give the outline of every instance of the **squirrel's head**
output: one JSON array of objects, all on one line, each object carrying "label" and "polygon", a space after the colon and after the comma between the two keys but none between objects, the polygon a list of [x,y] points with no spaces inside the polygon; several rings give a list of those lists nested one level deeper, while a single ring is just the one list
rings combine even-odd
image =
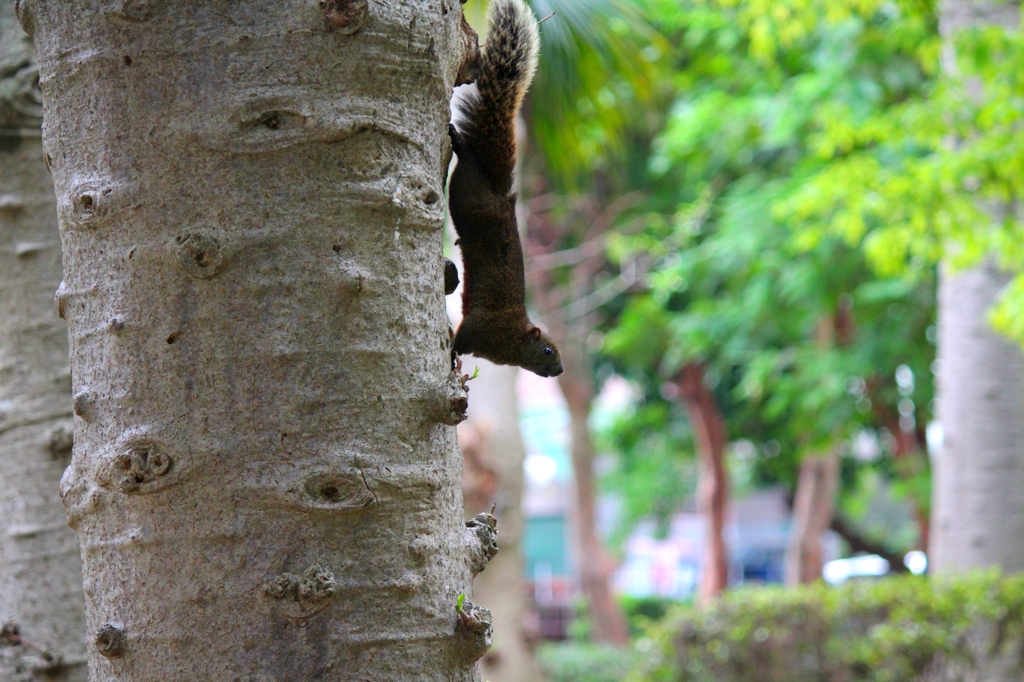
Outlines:
[{"label": "squirrel's head", "polygon": [[527,341],[522,351],[522,360],[519,366],[543,377],[553,377],[562,373],[563,369],[559,352],[556,345],[550,337],[541,331],[539,327],[531,325],[526,332]]}]

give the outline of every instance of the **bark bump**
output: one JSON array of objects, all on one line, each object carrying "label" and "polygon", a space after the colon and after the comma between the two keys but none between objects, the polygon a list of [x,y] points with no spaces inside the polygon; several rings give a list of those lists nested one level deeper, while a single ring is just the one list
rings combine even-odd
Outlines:
[{"label": "bark bump", "polygon": [[111,223],[116,214],[128,206],[130,190],[121,183],[106,183],[92,179],[74,182],[70,190],[60,203],[58,209],[66,227],[73,229],[96,229]]},{"label": "bark bump", "polygon": [[[173,459],[160,445],[153,441],[145,440],[130,443],[127,448],[115,457],[112,468],[112,478],[116,483],[116,487],[123,493],[128,494],[142,491],[143,487],[168,473],[172,469]],[[146,492],[152,491],[151,487]]]},{"label": "bark bump", "polygon": [[477,514],[473,519],[466,522],[466,530],[468,553],[471,573],[475,576],[484,570],[487,564],[498,553],[497,532],[497,520],[493,513],[485,513]]},{"label": "bark bump", "polygon": [[201,279],[210,279],[222,272],[226,266],[226,261],[220,240],[211,235],[195,232],[191,232],[179,236],[176,240],[178,249],[177,256],[178,263],[185,272],[194,277]]},{"label": "bark bump", "polygon": [[301,575],[287,572],[275,576],[264,588],[264,593],[271,599],[280,603],[283,616],[295,622],[303,624],[328,606],[337,590],[337,585],[333,572],[325,568],[318,562],[306,568]]},{"label": "bark bump", "polygon": [[344,35],[350,35],[358,31],[364,24],[368,15],[368,0],[321,0],[321,9],[328,29]]},{"label": "bark bump", "polygon": [[101,627],[94,639],[94,643],[100,654],[107,658],[119,658],[124,656],[127,651],[126,638],[122,629],[112,624],[108,623]]},{"label": "bark bump", "polygon": [[[86,421],[89,421],[94,418],[95,414],[94,398],[92,394],[86,391],[82,391],[74,395],[73,404],[73,410],[75,415]],[[65,317],[62,313],[61,318]]]},{"label": "bark bump", "polygon": [[335,472],[318,472],[308,477],[302,487],[309,501],[303,506],[311,506],[317,508],[356,511],[363,511],[376,502],[376,498],[365,476],[360,472],[345,473]]},{"label": "bark bump", "polygon": [[461,360],[456,359],[456,367],[446,377],[445,381],[430,401],[434,404],[433,414],[436,420],[443,424],[454,426],[466,420],[468,408],[468,387],[469,375],[461,374]]},{"label": "bark bump", "polygon": [[456,631],[463,641],[461,652],[469,661],[476,661],[483,657],[491,647],[493,631],[492,622],[492,614],[488,609],[476,605],[466,599],[461,606],[457,606],[458,620]]},{"label": "bark bump", "polygon": [[69,294],[64,279],[59,284],[53,298],[57,308],[57,313],[60,319],[65,320],[66,318]]}]

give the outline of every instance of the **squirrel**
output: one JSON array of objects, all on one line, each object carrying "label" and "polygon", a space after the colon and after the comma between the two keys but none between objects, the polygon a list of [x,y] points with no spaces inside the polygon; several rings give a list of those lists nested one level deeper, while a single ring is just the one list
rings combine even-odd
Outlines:
[{"label": "squirrel", "polygon": [[460,281],[457,266],[450,260],[444,257],[444,290],[446,296],[452,294],[457,288]]},{"label": "squirrel", "polygon": [[525,280],[523,256],[515,211],[516,195],[512,190],[516,155],[515,118],[535,72],[539,42],[536,18],[522,0],[494,0],[488,11],[488,35],[476,81],[476,90],[458,103],[458,126],[449,124],[449,133],[458,161],[449,185],[449,207],[463,258],[463,319],[456,333],[452,349],[457,354],[472,354],[498,364],[519,366],[544,377],[558,376],[563,370],[559,352],[553,340],[530,321],[525,306]]}]

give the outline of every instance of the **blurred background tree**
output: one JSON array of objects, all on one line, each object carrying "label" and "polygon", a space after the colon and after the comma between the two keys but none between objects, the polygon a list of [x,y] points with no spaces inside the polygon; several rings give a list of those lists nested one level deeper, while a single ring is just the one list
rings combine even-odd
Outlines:
[{"label": "blurred background tree", "polygon": [[[1024,512],[1024,358],[1024,280],[1017,199],[1024,167],[1019,130],[1024,104],[1024,48],[1017,3],[934,3],[930,0],[634,0],[590,0],[567,7],[537,1],[537,15],[558,14],[544,25],[541,72],[526,106],[529,136],[521,178],[531,304],[558,335],[568,370],[560,381],[571,416],[578,519],[591,515],[598,484],[622,502],[611,550],[643,519],[656,519],[662,528],[694,499],[708,529],[699,596],[707,603],[728,584],[728,552],[722,532],[730,495],[770,485],[785,487],[794,514],[786,577],[793,584],[821,577],[821,536],[829,528],[843,538],[846,552],[879,554],[898,572],[908,549],[936,550],[937,567],[1024,566],[1015,531]],[[586,428],[595,400],[611,377],[625,377],[636,390],[632,404],[598,432]],[[909,522],[896,527],[877,508],[883,497],[910,510]],[[607,586],[611,564],[584,552],[583,565]],[[594,475],[594,453],[608,453],[612,466],[601,478]],[[621,632],[591,630],[595,638],[621,642]],[[939,462],[934,496],[932,461]]]},{"label": "blurred background tree", "polygon": [[73,531],[68,527],[58,484],[71,458],[73,422],[67,331],[52,302],[61,279],[61,252],[57,221],[57,204],[41,141],[42,105],[37,58],[30,38],[21,31],[12,2],[0,5],[0,680],[7,682],[83,682],[87,679],[85,604],[79,548]]}]

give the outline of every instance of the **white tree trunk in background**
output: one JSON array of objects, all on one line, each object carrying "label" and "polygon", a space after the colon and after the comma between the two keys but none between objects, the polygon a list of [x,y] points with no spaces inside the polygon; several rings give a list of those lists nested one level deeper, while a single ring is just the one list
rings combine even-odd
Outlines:
[{"label": "white tree trunk in background", "polygon": [[[938,409],[944,442],[934,467],[933,500],[930,568],[940,571],[997,565],[1007,572],[1024,571],[1024,360],[1020,348],[992,330],[986,317],[996,297],[1010,278],[988,263],[965,272],[951,272],[944,268],[939,286]],[[951,36],[958,30],[972,26],[994,24],[1015,28],[1019,22],[1019,3],[989,3],[948,0],[942,6],[941,27],[946,44],[945,69],[956,74]]]},{"label": "white tree trunk in background", "polygon": [[461,617],[455,608],[492,549],[486,531],[463,523],[459,456],[453,427],[466,396],[450,367],[441,257],[449,95],[464,60],[471,57],[456,0],[383,4],[354,0],[296,1],[20,0],[21,21],[36,38],[45,104],[44,147],[54,178],[64,255],[64,278],[57,300],[69,328],[75,419],[75,454],[62,482],[64,505],[81,544],[92,679],[140,682],[181,680],[276,681],[478,680],[477,663],[489,640],[486,614],[467,602]]},{"label": "white tree trunk in background", "polygon": [[540,678],[540,672],[524,637],[523,623],[527,597],[523,578],[524,564],[521,552],[524,522],[521,506],[524,484],[524,469],[525,449],[520,429],[516,386],[518,368],[494,365],[486,361],[472,358],[468,373],[473,374],[472,365],[480,365],[480,375],[470,383],[471,398],[467,421],[458,428],[469,427],[477,432],[486,466],[496,474],[496,491],[490,501],[483,501],[483,507],[467,509],[470,514],[488,510],[491,502],[495,504],[501,550],[474,581],[474,592],[477,600],[492,611],[495,632],[493,647],[482,660],[484,679],[505,682],[537,682]]},{"label": "white tree trunk in background", "polygon": [[944,272],[940,282],[939,305],[939,418],[943,428],[943,445],[934,468],[933,503],[930,562],[933,569],[941,571],[997,565],[1007,572],[1024,570],[1024,358],[1019,347],[992,330],[986,315],[1009,276],[988,265],[968,271],[954,274]]},{"label": "white tree trunk in background", "polygon": [[15,17],[13,3],[0,3],[0,627],[0,681],[15,682],[42,680],[69,682],[85,680],[85,622],[78,543],[67,525],[59,494],[59,481],[71,453],[71,381],[68,367],[66,326],[57,316],[52,297],[61,278],[61,255],[52,182],[44,164],[40,134],[41,114],[32,46]]}]

